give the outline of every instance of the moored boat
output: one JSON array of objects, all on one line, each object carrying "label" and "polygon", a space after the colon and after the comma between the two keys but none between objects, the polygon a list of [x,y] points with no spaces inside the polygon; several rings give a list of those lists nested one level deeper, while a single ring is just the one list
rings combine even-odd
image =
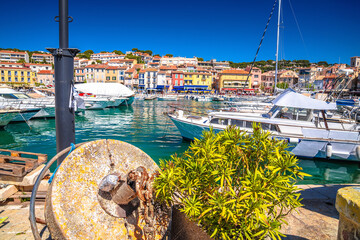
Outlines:
[{"label": "moored boat", "polygon": [[355,121],[338,119],[327,119],[326,115],[326,111],[336,111],[336,103],[328,103],[306,97],[291,90],[286,90],[273,101],[274,106],[265,114],[257,113],[221,112],[211,112],[206,117],[188,115],[184,114],[184,111],[178,110],[168,115],[180,132],[183,138],[192,140],[196,138],[201,138],[203,131],[212,128],[216,132],[223,131],[228,125],[234,125],[250,134],[252,133],[252,127],[253,123],[260,124],[264,130],[270,131],[273,137],[288,141],[294,154],[301,157],[318,158],[325,158],[355,161],[359,161],[360,151],[360,145],[359,126]]}]

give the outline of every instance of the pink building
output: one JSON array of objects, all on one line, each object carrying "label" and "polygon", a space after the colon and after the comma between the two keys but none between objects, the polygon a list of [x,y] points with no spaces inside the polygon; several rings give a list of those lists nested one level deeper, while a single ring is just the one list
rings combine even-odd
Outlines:
[{"label": "pink building", "polygon": [[[261,84],[262,78],[262,73],[261,69],[257,68],[258,67],[253,67],[251,73],[252,79],[251,77],[252,83],[252,88],[257,89],[259,89]],[[245,70],[246,71],[250,71],[251,66],[247,66]]]},{"label": "pink building", "polygon": [[36,82],[39,84],[44,84],[45,86],[49,85],[53,85],[55,84],[54,79],[54,71],[52,70],[41,70],[37,73],[37,77]]}]

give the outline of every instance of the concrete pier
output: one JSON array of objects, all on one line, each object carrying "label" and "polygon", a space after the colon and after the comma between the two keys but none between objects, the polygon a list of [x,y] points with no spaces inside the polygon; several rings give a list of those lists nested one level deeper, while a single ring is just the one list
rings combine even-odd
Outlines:
[{"label": "concrete pier", "polygon": [[[299,208],[297,213],[295,211],[285,218],[289,225],[283,224],[281,232],[288,236],[283,239],[296,240],[303,240],[307,239],[312,240],[316,240],[337,239],[339,220],[339,214],[335,207],[336,196],[339,189],[350,186],[355,186],[360,187],[360,185],[355,184],[347,185],[299,185],[298,187],[304,190],[301,193],[303,198],[302,202],[304,206]],[[0,217],[8,217],[4,224],[0,224],[0,239],[33,239],[28,218],[29,212],[28,203],[22,203],[22,205],[14,205],[0,206]],[[38,230],[44,234],[43,239],[48,239],[49,234],[46,227],[44,225],[38,224]],[[36,208],[37,217],[43,218],[44,206],[39,204]]]}]

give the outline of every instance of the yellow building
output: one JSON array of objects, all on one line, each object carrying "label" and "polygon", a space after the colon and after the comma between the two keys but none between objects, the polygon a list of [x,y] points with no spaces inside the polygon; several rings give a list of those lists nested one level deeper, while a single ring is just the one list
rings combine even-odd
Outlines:
[{"label": "yellow building", "polygon": [[105,68],[105,76],[106,82],[115,83],[115,82],[119,82],[120,78],[119,80],[119,71],[118,67],[114,66],[109,66]]},{"label": "yellow building", "polygon": [[184,72],[184,90],[211,90],[212,88],[213,79],[212,74],[208,73],[192,72]]},{"label": "yellow building", "polygon": [[8,84],[20,86],[34,86],[35,84],[36,76],[36,72],[32,72],[30,68],[20,67],[0,67],[0,84]]},{"label": "yellow building", "polygon": [[[249,72],[242,70],[223,70],[223,71],[219,73],[219,90],[222,91],[235,91],[245,89],[249,90],[251,87],[252,81],[251,74],[248,78],[249,73]],[[247,77],[249,81],[247,81]]]}]

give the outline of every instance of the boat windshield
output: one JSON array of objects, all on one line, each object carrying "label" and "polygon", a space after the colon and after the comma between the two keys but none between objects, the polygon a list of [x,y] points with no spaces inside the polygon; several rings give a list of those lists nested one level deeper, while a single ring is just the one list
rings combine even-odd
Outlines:
[{"label": "boat windshield", "polygon": [[312,120],[313,112],[311,109],[304,109],[289,107],[281,107],[281,110],[277,112],[275,118],[279,118],[286,119],[304,121],[310,121]]},{"label": "boat windshield", "polygon": [[281,108],[282,107],[277,106],[273,106],[269,111],[268,113],[264,114],[262,114],[262,117],[267,118],[272,118],[278,113]]},{"label": "boat windshield", "polygon": [[7,99],[29,99],[30,97],[25,94],[21,93],[13,93],[9,94],[0,94],[0,97]]}]

